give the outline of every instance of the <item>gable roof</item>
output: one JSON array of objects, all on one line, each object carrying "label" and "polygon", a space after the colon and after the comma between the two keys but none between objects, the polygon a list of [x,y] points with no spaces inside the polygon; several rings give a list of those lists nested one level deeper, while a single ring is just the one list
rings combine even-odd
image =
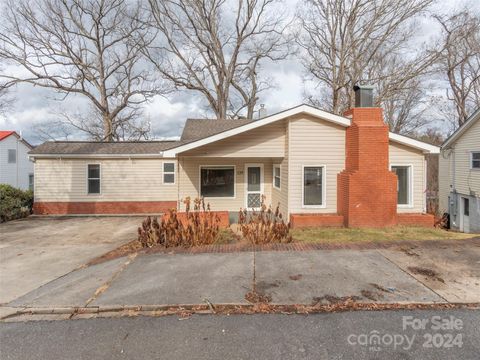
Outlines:
[{"label": "gable roof", "polygon": [[17,133],[16,131],[0,131],[0,141],[1,141],[12,135],[13,135],[20,141],[25,144],[28,148],[33,149],[34,147],[18,134]]},{"label": "gable roof", "polygon": [[33,156],[38,155],[47,155],[57,157],[67,155],[75,155],[110,156],[127,156],[136,155],[161,157],[161,152],[177,145],[178,141],[144,141],[106,142],[84,141],[49,141],[38,146],[33,150],[28,153]]},{"label": "gable roof", "polygon": [[11,135],[15,133],[15,131],[0,131],[0,141]]},{"label": "gable roof", "polygon": [[[192,123],[189,129],[186,123],[187,135],[194,132],[194,128],[198,129],[207,124],[210,126],[220,127],[225,126],[226,128],[217,132],[207,130],[199,136],[190,136],[185,137],[182,135],[182,141],[170,149],[167,149],[164,153],[164,157],[174,157],[179,153],[183,152],[221,140],[256,128],[300,114],[307,114],[320,119],[345,127],[349,127],[352,121],[348,118],[327,112],[306,104],[297,106],[257,120],[249,120],[244,123],[237,123],[238,120],[205,120],[212,123],[199,122],[196,124]],[[390,140],[429,153],[439,153],[439,147],[414,139],[401,135],[390,132],[389,136]],[[226,122],[235,122],[237,126],[227,128]]]},{"label": "gable roof", "polygon": [[458,140],[464,133],[480,119],[480,107],[448,138],[447,139],[441,146],[442,150],[444,148],[448,148],[451,144]]},{"label": "gable roof", "polygon": [[248,119],[239,119],[235,120],[229,119],[187,119],[181,137],[180,141],[189,141],[196,140],[210,136],[240,126],[241,126],[252,122],[256,120]]}]

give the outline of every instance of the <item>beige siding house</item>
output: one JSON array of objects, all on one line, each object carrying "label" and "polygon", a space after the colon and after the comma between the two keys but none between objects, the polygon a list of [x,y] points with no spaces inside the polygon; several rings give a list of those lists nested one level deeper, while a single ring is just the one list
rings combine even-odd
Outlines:
[{"label": "beige siding house", "polygon": [[[182,200],[188,197],[204,197],[213,210],[229,212],[234,215],[242,208],[258,209],[263,195],[267,204],[279,205],[284,217],[316,215],[326,223],[330,215],[337,220],[345,216],[337,201],[337,177],[346,167],[347,130],[356,119],[334,115],[306,105],[302,105],[258,120],[222,120],[190,119],[186,122],[181,139],[175,142],[99,143],[91,142],[46,142],[29,154],[34,159],[36,176],[35,211],[40,214],[67,213],[160,213],[173,206],[180,210],[184,208]],[[388,144],[389,162],[393,171],[399,171],[399,194],[398,214],[421,215],[425,210],[425,154],[438,152],[439,148],[402,136],[387,133],[385,140]]]},{"label": "beige siding house", "polygon": [[480,108],[442,145],[439,160],[439,181],[440,209],[450,214],[450,226],[461,231],[468,232],[480,233]]}]

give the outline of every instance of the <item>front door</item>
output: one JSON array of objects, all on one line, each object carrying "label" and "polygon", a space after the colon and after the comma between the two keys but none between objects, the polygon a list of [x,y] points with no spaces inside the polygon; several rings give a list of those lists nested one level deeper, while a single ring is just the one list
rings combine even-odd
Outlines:
[{"label": "front door", "polygon": [[460,197],[461,202],[460,205],[460,231],[468,233],[470,231],[469,228],[469,202],[469,198]]},{"label": "front door", "polygon": [[261,202],[264,189],[263,164],[246,164],[245,167],[246,199],[245,198],[246,203],[245,205],[248,210],[259,210],[261,206]]}]

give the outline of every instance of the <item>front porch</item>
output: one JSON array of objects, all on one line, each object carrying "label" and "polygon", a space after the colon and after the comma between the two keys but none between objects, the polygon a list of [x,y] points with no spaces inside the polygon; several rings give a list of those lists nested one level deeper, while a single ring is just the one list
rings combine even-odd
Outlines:
[{"label": "front porch", "polygon": [[[184,210],[182,199],[189,198],[203,197],[213,211],[227,211],[236,214],[241,208],[256,209],[260,207],[262,196],[265,196],[265,203],[274,206],[281,202],[281,189],[279,169],[283,159],[279,158],[223,158],[201,157],[179,157],[178,164],[179,182],[178,186],[179,194],[179,209]],[[273,172],[277,171],[277,179],[275,184]],[[285,211],[287,204],[283,204]]]}]

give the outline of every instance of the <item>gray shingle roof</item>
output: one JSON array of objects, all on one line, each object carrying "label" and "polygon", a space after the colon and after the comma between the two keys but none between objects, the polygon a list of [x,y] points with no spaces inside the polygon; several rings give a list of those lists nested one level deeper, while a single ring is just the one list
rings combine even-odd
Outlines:
[{"label": "gray shingle roof", "polygon": [[121,155],[130,154],[134,155],[157,154],[163,151],[228,130],[244,125],[253,121],[244,119],[240,120],[195,119],[188,119],[185,124],[183,132],[180,141],[136,141],[114,142],[74,141],[49,141],[41,144],[28,153],[34,155],[87,155],[91,154],[96,155]]},{"label": "gray shingle roof", "polygon": [[249,123],[256,120],[246,119],[229,120],[221,119],[187,119],[181,138],[181,141],[185,142],[189,142],[200,139],[226,131]]},{"label": "gray shingle roof", "polygon": [[182,144],[182,142],[176,141],[150,141],[128,142],[99,142],[77,141],[54,141],[52,142],[46,142],[38,146],[28,153],[33,155],[46,154],[72,155],[77,154],[81,155],[85,154],[107,154],[111,155],[120,154],[157,154],[162,151],[169,149]]}]

